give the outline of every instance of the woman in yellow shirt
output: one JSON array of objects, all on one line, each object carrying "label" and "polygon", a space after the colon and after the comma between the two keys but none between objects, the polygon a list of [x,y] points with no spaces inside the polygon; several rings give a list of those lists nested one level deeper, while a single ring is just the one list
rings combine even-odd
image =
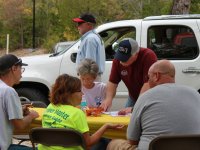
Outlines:
[{"label": "woman in yellow shirt", "polygon": [[[83,93],[81,91],[81,83],[79,79],[75,77],[66,74],[62,74],[64,75],[61,75],[57,78],[55,83],[50,94],[50,103],[45,112],[43,115],[42,124],[43,127],[52,128],[71,128],[76,130],[83,134],[83,136],[86,142],[86,144],[88,148],[97,143],[103,134],[107,129],[120,128],[124,127],[123,126],[123,125],[116,124],[112,124],[108,123],[104,125],[92,135],[89,134],[89,128],[87,123],[86,116],[82,110],[76,107],[76,106],[80,105]],[[59,149],[59,150],[63,149],[70,150],[76,150],[83,149],[80,147],[74,147],[66,148],[58,146],[51,146],[49,147],[41,144],[37,146],[39,150],[50,150],[54,149],[55,150]]]}]

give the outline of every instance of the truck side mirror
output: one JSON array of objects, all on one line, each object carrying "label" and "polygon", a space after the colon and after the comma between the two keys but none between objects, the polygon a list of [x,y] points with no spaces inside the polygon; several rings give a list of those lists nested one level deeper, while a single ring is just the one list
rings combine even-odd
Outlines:
[{"label": "truck side mirror", "polygon": [[72,53],[71,56],[71,61],[75,63],[76,61],[77,53]]}]

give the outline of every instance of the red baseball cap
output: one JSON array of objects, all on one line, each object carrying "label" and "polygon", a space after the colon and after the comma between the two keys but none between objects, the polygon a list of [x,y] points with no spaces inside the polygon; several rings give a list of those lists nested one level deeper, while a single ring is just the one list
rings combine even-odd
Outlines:
[{"label": "red baseball cap", "polygon": [[73,21],[79,23],[88,22],[92,23],[96,23],[96,20],[94,16],[90,14],[84,14],[82,15],[78,18],[74,18]]}]

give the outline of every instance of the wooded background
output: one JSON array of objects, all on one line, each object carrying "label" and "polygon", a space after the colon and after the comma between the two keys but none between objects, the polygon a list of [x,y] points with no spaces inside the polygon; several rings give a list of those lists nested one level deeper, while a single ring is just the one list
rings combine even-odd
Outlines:
[{"label": "wooded background", "polygon": [[[143,18],[147,16],[157,15],[180,14],[196,14],[200,13],[200,0],[35,0],[35,43],[37,48],[40,47],[50,48],[56,43],[60,41],[69,41],[78,39],[80,36],[77,31],[76,24],[72,22],[72,18],[80,16],[80,14],[87,12],[92,13],[97,19],[97,25],[112,21],[128,19],[136,19]],[[6,47],[6,34],[10,34],[10,49],[12,50],[22,48],[32,48],[32,41],[33,7],[33,0],[0,0],[0,49]]]}]

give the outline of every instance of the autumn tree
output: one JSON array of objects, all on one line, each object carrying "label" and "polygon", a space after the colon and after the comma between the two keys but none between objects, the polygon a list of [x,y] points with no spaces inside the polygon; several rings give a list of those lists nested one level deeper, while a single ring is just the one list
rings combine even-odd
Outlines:
[{"label": "autumn tree", "polygon": [[184,14],[189,14],[191,2],[191,0],[175,0],[173,1],[173,5],[172,9],[171,14],[175,15]]},{"label": "autumn tree", "polygon": [[[30,8],[28,8],[25,2],[25,0],[8,0],[0,2],[2,7],[1,16],[2,22],[4,26],[4,30],[8,33],[10,34],[11,46],[11,48],[23,48],[24,46],[24,35],[27,31],[29,22],[27,22],[26,17],[27,16],[31,15],[31,13]],[[26,41],[28,41],[29,40],[25,40]]]},{"label": "autumn tree", "polygon": [[[76,24],[72,22],[72,18],[77,17],[81,14],[87,12],[92,13],[97,19],[97,26],[104,23],[114,21],[128,19],[136,19],[143,18],[147,16],[156,15],[164,15],[171,14],[172,7],[173,5],[173,14],[179,12],[180,14],[184,14],[189,13],[189,8],[191,13],[200,13],[200,4],[199,0],[99,0],[36,0],[35,23],[36,47],[44,46],[46,48],[50,48],[56,43],[60,41],[77,40],[80,36],[77,31]],[[0,48],[5,47],[6,34],[9,33],[11,38],[10,39],[10,47],[14,49],[23,47],[27,48],[32,46],[32,8],[33,0],[0,0]],[[187,8],[187,12],[185,11]]]}]

